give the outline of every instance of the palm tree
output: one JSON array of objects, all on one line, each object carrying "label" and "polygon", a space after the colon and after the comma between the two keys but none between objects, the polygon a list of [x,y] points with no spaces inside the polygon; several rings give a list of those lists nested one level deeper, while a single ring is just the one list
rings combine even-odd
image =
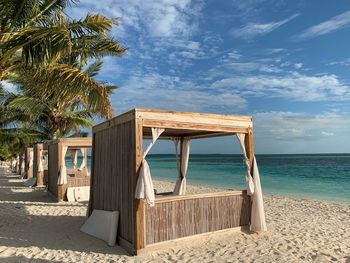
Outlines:
[{"label": "palm tree", "polygon": [[[98,14],[87,14],[83,19],[77,20],[68,18],[64,13],[64,8],[78,1],[72,0],[0,0],[0,80],[7,80],[19,86],[17,93],[13,94],[0,89],[0,148],[13,149],[16,153],[29,142],[65,136],[79,130],[80,126],[92,126],[91,119],[96,116],[108,119],[112,113],[109,96],[115,87],[92,79],[101,67],[99,60],[106,55],[121,56],[128,50],[108,35],[112,26],[119,23],[117,19],[110,19]],[[14,144],[15,147],[1,147],[5,144]],[[88,66],[91,60],[97,60]]]},{"label": "palm tree", "polygon": [[33,142],[44,139],[43,137],[34,130],[24,127],[19,126],[18,123],[22,121],[24,122],[28,119],[26,115],[18,109],[11,108],[7,105],[7,101],[9,101],[13,98],[13,94],[7,91],[0,85],[0,160],[6,160],[12,157],[22,155],[25,148],[32,144]]},{"label": "palm tree", "polygon": [[[36,68],[45,66],[49,74],[54,75],[59,74],[66,83],[77,82],[93,84],[90,78],[68,62],[72,60],[84,65],[89,60],[93,58],[100,58],[107,55],[120,56],[124,54],[126,48],[120,45],[119,42],[112,38],[108,35],[113,25],[118,23],[118,19],[113,19],[107,18],[99,14],[87,14],[85,18],[79,20],[69,19],[63,14],[64,8],[75,2],[71,0],[26,0],[22,1],[14,0],[0,0],[0,80],[6,79],[9,74],[18,68],[27,67]],[[58,68],[56,63],[60,63]]]},{"label": "palm tree", "polygon": [[[10,81],[19,88],[16,94],[7,95],[7,98],[4,103],[8,112],[12,112],[19,121],[21,127],[41,138],[48,140],[67,136],[71,134],[80,132],[80,127],[91,127],[93,118],[97,116],[107,118],[111,116],[112,108],[109,100],[109,96],[116,87],[95,81],[99,88],[90,88],[82,89],[73,85],[67,86],[61,84],[61,78],[51,79],[47,83],[47,77],[34,69],[21,69]],[[101,61],[96,61],[85,68],[82,72],[92,79],[93,76],[97,75],[102,65]]]}]

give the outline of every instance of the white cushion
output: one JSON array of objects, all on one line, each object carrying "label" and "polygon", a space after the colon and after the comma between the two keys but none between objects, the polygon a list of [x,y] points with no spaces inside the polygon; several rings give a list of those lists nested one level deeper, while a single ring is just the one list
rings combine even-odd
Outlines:
[{"label": "white cushion", "polygon": [[67,198],[69,202],[82,201],[87,201],[89,200],[90,192],[90,187],[88,186],[83,186],[81,187],[68,187],[67,190]]}]

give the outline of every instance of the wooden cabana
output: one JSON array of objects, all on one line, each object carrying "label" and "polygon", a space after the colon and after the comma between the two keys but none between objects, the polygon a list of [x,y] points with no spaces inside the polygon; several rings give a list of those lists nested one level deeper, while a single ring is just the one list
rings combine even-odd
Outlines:
[{"label": "wooden cabana", "polygon": [[[266,230],[259,177],[253,151],[253,129],[252,118],[248,116],[209,114],[143,109],[134,109],[93,127],[93,142],[91,184],[90,192],[89,215],[95,210],[119,211],[119,224],[117,238],[118,243],[130,253],[137,254],[168,241],[200,234],[234,228],[250,227],[253,231],[262,231]],[[247,166],[246,180],[247,184],[247,190],[237,191],[227,191],[216,193],[186,195],[186,174],[189,152],[189,141],[194,139],[224,136],[237,135],[244,154]],[[173,193],[169,195],[154,195],[152,182],[145,156],[157,139],[175,140],[175,145],[180,144],[179,176]],[[152,139],[147,149],[143,149],[144,139]],[[258,204],[259,214],[256,221],[256,208]]]},{"label": "wooden cabana", "polygon": [[36,185],[38,186],[42,186],[47,184],[48,170],[48,145],[43,143],[38,143],[34,145],[33,149],[34,153],[33,170],[33,175],[36,179]]},{"label": "wooden cabana", "polygon": [[25,151],[25,155],[24,158],[25,162],[24,169],[25,178],[29,179],[33,177],[33,147],[27,147]]},{"label": "wooden cabana", "polygon": [[[87,148],[92,148],[92,139],[87,137],[75,137],[73,138],[64,138],[55,140],[48,142],[48,192],[54,196],[57,201],[67,201],[67,189],[79,187],[90,186],[90,175],[87,166]],[[66,161],[65,161],[67,153],[70,153],[72,160],[73,168],[66,168]],[[80,150],[82,154],[82,163],[78,168],[77,161],[77,154]]]}]

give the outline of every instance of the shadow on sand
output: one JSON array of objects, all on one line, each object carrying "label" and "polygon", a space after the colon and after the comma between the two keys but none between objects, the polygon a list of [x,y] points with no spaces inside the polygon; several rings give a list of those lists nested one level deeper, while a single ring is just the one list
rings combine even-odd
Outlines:
[{"label": "shadow on sand", "polygon": [[[22,188],[21,182],[7,182],[14,175],[5,175],[0,173],[0,246],[22,248],[34,246],[41,249],[60,250],[67,250],[88,253],[92,252],[124,256],[128,255],[126,251],[119,246],[109,247],[105,242],[80,232],[80,228],[85,220],[85,216],[80,216],[72,215],[76,208],[82,211],[83,215],[88,203],[55,203],[43,189],[30,189],[29,191],[21,192]],[[33,262],[53,262],[45,260],[32,258],[30,259],[23,256],[17,257],[10,256],[2,259],[0,251],[0,262]],[[52,206],[57,206],[57,215],[52,215]],[[44,215],[46,210],[49,215]]]}]

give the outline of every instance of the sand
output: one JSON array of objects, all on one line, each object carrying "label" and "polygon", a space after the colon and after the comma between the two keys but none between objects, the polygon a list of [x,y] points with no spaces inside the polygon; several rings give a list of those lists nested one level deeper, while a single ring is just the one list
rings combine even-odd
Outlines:
[{"label": "sand", "polygon": [[[195,239],[168,249],[161,250],[136,257],[130,256],[120,247],[108,247],[106,243],[80,232],[79,229],[85,219],[87,203],[54,203],[43,188],[33,189],[24,187],[21,180],[1,169],[0,174],[0,262],[333,262],[350,262],[350,204],[339,204],[321,201],[299,199],[268,195],[264,195],[267,221],[269,232],[262,234],[251,234],[239,232],[229,232]],[[188,193],[196,193],[221,190],[200,186],[188,186]],[[154,186],[159,191],[168,190],[173,187],[173,183],[156,181]]]}]

